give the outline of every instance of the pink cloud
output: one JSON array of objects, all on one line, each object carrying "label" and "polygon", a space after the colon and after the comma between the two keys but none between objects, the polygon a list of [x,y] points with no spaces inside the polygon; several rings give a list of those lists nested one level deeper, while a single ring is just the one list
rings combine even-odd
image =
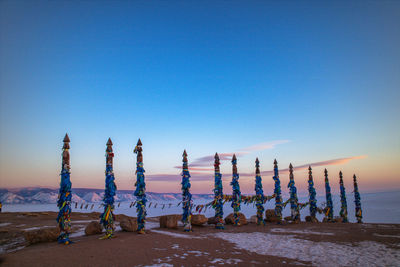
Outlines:
[{"label": "pink cloud", "polygon": [[[290,142],[289,140],[274,140],[276,141],[267,142],[258,144],[240,149],[239,150],[238,152],[232,153],[234,152],[228,153],[218,153],[221,162],[226,161],[230,161],[234,153],[238,158],[239,157],[248,154],[255,151],[261,151],[263,150],[274,149],[276,145],[282,144]],[[189,164],[189,169],[193,169],[193,167],[203,167],[213,166],[214,160],[214,155],[208,155],[210,156],[206,156],[195,159],[194,161]],[[175,166],[174,168],[180,169],[183,167],[179,166]],[[198,170],[202,170],[199,168],[195,169]],[[210,169],[203,169],[208,171]]]},{"label": "pink cloud", "polygon": [[[338,165],[342,165],[347,163],[352,160],[363,159],[367,157],[367,155],[358,156],[343,158],[329,160],[317,162],[305,164],[298,166],[293,167],[294,171],[299,171],[308,169],[309,166],[314,167],[325,166]],[[146,178],[151,181],[175,182],[180,181],[181,177],[180,173],[175,174],[160,174],[146,175]],[[191,179],[194,181],[208,181],[212,182],[214,177],[212,173],[208,174],[196,171],[197,172],[191,172]],[[273,169],[268,171],[262,171],[260,174],[264,176],[273,175]],[[247,177],[254,176],[254,173],[238,173],[243,177]],[[289,169],[285,168],[286,169],[280,169],[278,173],[283,174],[288,173]],[[222,174],[222,178],[230,178],[232,174]],[[204,170],[211,171],[214,169],[210,168],[208,169],[200,168],[202,172]],[[226,156],[229,153],[225,153]]]}]

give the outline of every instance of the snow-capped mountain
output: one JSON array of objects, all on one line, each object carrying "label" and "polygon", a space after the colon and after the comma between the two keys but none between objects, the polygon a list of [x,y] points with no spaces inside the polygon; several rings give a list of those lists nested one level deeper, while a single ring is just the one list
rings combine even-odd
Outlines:
[{"label": "snow-capped mountain", "polygon": [[[20,189],[0,189],[0,201],[4,204],[23,204],[27,203],[38,204],[47,204],[56,203],[58,198],[58,189],[42,188],[22,188]],[[105,190],[99,189],[76,188],[72,190],[72,202],[81,203],[98,203],[102,202]],[[159,193],[147,192],[147,199],[152,202],[167,201],[180,201],[183,196],[179,193]],[[115,202],[132,202],[136,201],[133,190],[117,190],[115,198]],[[212,194],[193,194],[193,200],[197,200],[199,201],[212,199]]]}]

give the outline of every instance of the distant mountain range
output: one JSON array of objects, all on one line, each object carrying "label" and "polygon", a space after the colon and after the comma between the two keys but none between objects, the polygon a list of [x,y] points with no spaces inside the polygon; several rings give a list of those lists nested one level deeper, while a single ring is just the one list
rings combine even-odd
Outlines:
[{"label": "distant mountain range", "polygon": [[[44,188],[35,187],[31,188],[9,189],[0,189],[0,201],[4,204],[45,204],[56,203],[58,198],[58,189]],[[102,201],[104,193],[104,189],[73,188],[72,191],[72,201],[79,203],[98,203]],[[148,201],[180,201],[183,196],[179,193],[158,193],[148,192],[146,193]],[[131,202],[136,200],[136,198],[133,194],[134,190],[118,190],[115,199],[116,202]],[[213,198],[213,194],[193,194],[193,200],[209,200]]]}]

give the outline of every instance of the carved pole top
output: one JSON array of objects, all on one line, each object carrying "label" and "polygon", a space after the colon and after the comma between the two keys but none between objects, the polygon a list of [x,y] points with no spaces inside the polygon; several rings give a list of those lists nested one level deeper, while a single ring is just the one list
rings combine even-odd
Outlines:
[{"label": "carved pole top", "polygon": [[112,147],[113,143],[112,144],[111,138],[109,138],[106,144],[107,148],[106,149],[106,163],[107,165],[111,165],[112,167],[113,163],[113,159],[114,155]]},{"label": "carved pole top", "polygon": [[183,156],[183,162],[187,162],[188,161],[187,158],[187,153],[185,149],[182,156]]},{"label": "carved pole top", "polygon": [[233,164],[236,164],[237,159],[235,154],[233,154],[232,161]]},{"label": "carved pole top", "polygon": [[64,143],[63,146],[64,151],[65,149],[69,149],[71,147],[69,146],[70,140],[68,135],[67,132],[63,140]]},{"label": "carved pole top", "polygon": [[138,154],[137,155],[137,163],[139,163],[143,162],[143,158],[142,151],[143,150],[141,146],[142,146],[142,141],[141,143],[140,137],[139,139],[136,146],[135,145],[134,153]]},{"label": "carved pole top", "polygon": [[310,165],[309,165],[308,171],[309,170],[311,173],[312,169]]},{"label": "carved pole top", "polygon": [[106,145],[108,146],[112,146],[113,144],[111,140],[111,138],[109,138]]},{"label": "carved pole top", "polygon": [[289,169],[291,171],[293,171],[293,167],[291,163],[290,162]]},{"label": "carved pole top", "polygon": [[257,164],[255,165],[256,169],[256,175],[260,175],[260,171],[259,167],[260,167],[259,163],[259,159],[257,157],[255,163]]},{"label": "carved pole top", "polygon": [[70,159],[69,148],[70,148],[69,144],[70,140],[68,136],[68,134],[66,134],[63,140],[64,144],[63,143],[62,162],[62,168],[63,168],[69,171],[70,169]]},{"label": "carved pole top", "polygon": [[232,164],[232,170],[233,174],[237,174],[238,173],[237,170],[237,159],[235,154],[233,154],[232,161],[231,160]]}]

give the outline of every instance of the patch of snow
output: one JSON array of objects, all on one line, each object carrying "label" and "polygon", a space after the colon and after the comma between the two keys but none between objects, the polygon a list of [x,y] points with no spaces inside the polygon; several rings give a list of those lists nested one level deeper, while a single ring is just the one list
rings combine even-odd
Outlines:
[{"label": "patch of snow", "polygon": [[149,221],[145,223],[145,229],[152,229],[159,228],[160,224],[157,222],[151,222]]},{"label": "patch of snow", "polygon": [[211,254],[207,252],[197,251],[187,251],[188,253],[195,254],[194,256],[198,257],[203,256],[209,255]]},{"label": "patch of snow", "polygon": [[329,242],[315,242],[297,238],[291,235],[278,235],[256,232],[254,233],[216,233],[214,236],[225,240],[234,244],[239,248],[263,255],[275,256],[293,259],[307,262],[311,261],[315,266],[332,266],[333,263],[338,266],[400,266],[400,251],[388,247],[383,244],[375,242],[367,241],[360,242],[356,247],[351,244],[340,244]]},{"label": "patch of snow", "polygon": [[5,223],[0,223],[0,227],[2,227],[12,224],[8,222],[7,222]]},{"label": "patch of snow", "polygon": [[386,235],[374,233],[373,235],[380,237],[396,238],[400,238],[400,236],[396,235]]},{"label": "patch of snow", "polygon": [[225,259],[217,258],[211,261],[209,261],[209,263],[214,264],[218,264],[222,265],[227,264],[231,265],[240,263],[241,262],[243,261],[240,259]]},{"label": "patch of snow", "polygon": [[158,234],[163,234],[178,238],[195,239],[202,239],[202,237],[194,236],[189,235],[191,234],[183,234],[171,232],[166,231],[156,230],[152,229],[154,230],[151,230],[151,232],[160,233]]},{"label": "patch of snow", "polygon": [[36,230],[48,228],[51,228],[55,226],[41,226],[39,227],[34,227],[23,229],[23,230],[27,231]]},{"label": "patch of snow", "polygon": [[286,233],[301,234],[305,234],[322,235],[334,235],[334,233],[318,232],[307,230],[293,230],[281,228],[274,228],[270,230],[271,232],[280,233]]},{"label": "patch of snow", "polygon": [[174,249],[179,249],[179,245],[177,244],[173,244],[171,248]]},{"label": "patch of snow", "polygon": [[143,267],[173,267],[173,265],[171,264],[165,263],[161,263],[159,264],[147,265]]}]

